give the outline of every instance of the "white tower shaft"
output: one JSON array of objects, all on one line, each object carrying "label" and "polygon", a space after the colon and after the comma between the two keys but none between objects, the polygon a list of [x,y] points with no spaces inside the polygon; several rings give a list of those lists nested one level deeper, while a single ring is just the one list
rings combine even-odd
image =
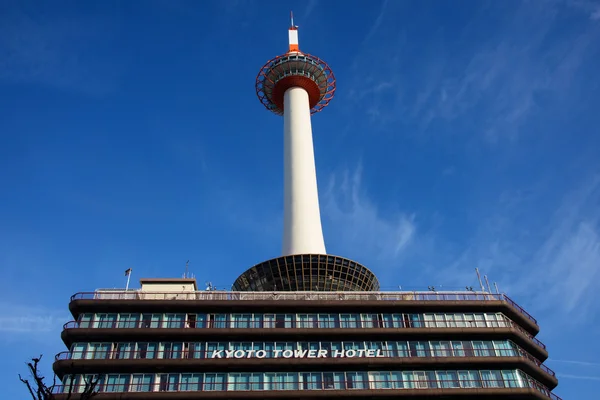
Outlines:
[{"label": "white tower shaft", "polygon": [[313,145],[309,96],[305,89],[298,87],[291,87],[284,94],[284,210],[283,255],[304,254],[326,254],[321,223]]}]

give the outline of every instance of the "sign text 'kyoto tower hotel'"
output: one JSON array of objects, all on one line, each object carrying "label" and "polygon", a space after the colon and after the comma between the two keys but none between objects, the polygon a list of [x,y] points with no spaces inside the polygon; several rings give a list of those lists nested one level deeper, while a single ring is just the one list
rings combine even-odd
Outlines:
[{"label": "sign text 'kyoto tower hotel'", "polygon": [[535,319],[505,294],[471,290],[457,292],[423,291],[381,292],[377,278],[368,268],[354,261],[326,253],[321,225],[310,115],[323,110],[333,98],[336,83],[333,72],[324,61],[299,49],[298,30],[291,20],[288,52],[269,61],[260,69],[255,87],[261,103],[271,112],[283,116],[284,150],[284,223],[282,256],[256,265],[239,275],[231,291],[199,290],[193,277],[140,279],[140,289],[99,289],[94,292],[73,294],[69,306],[74,320],[65,324],[61,337],[69,350],[57,355],[53,368],[64,385],[55,388],[57,399],[68,399],[68,392],[81,393],[88,382],[98,381],[96,399],[305,399],[330,397],[360,399],[396,398],[413,399],[560,399],[550,391],[557,386],[556,374],[542,363],[548,356],[545,345],[535,338],[539,328]]}]

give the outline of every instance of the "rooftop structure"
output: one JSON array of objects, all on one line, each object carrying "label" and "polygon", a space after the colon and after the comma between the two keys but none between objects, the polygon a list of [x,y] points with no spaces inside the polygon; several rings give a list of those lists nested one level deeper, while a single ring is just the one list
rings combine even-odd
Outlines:
[{"label": "rooftop structure", "polygon": [[53,369],[64,384],[55,388],[58,400],[76,399],[89,382],[98,380],[98,400],[174,399],[308,399],[330,397],[361,399],[393,398],[414,399],[560,399],[551,391],[558,383],[554,372],[543,364],[549,355],[545,345],[535,337],[539,331],[538,321],[505,294],[482,291],[381,291],[378,280],[368,268],[345,258],[326,254],[321,225],[310,117],[330,103],[336,82],[328,65],[317,57],[299,51],[298,29],[291,20],[288,52],[269,61],[259,72],[256,83],[258,98],[271,111],[284,117],[284,227],[282,256],[253,266],[237,278],[230,291],[198,290],[195,279],[141,279],[139,290],[104,289],[72,295],[69,305],[74,320],[66,323],[61,336],[68,350],[57,355]]}]

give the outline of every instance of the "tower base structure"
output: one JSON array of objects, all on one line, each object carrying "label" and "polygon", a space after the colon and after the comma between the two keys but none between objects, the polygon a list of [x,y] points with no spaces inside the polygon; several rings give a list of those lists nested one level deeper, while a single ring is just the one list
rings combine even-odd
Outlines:
[{"label": "tower base structure", "polygon": [[233,285],[232,290],[237,291],[358,291],[362,292],[379,290],[380,286],[377,278],[369,269],[354,261],[338,256],[318,254],[302,254],[279,257],[263,262],[252,267],[239,276]]}]

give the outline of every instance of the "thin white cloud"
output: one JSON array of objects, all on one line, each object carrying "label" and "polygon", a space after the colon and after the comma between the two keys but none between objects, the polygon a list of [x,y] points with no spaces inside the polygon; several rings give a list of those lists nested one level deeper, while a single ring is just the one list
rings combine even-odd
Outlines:
[{"label": "thin white cloud", "polygon": [[591,366],[593,367],[600,366],[600,363],[595,362],[591,362],[572,360],[566,360],[548,359],[548,361],[556,363],[563,363],[579,365],[584,366]]},{"label": "thin white cloud", "polygon": [[379,210],[376,204],[367,196],[362,185],[362,166],[360,165],[353,171],[345,171],[340,174],[334,174],[331,178],[327,189],[323,194],[323,217],[331,228],[325,232],[327,240],[333,244],[328,246],[329,252],[333,247],[338,253],[370,260],[394,260],[408,247],[416,233],[415,216],[402,212],[398,212],[392,215],[383,215]]},{"label": "thin white cloud", "polygon": [[600,381],[600,376],[585,376],[579,375],[567,374],[557,373],[557,377],[563,378],[570,379],[587,380]]},{"label": "thin white cloud", "polygon": [[548,200],[543,193],[517,194],[518,200],[508,201],[508,195],[503,196],[499,205],[492,206],[493,214],[487,217],[479,217],[479,227],[473,234],[467,248],[457,256],[455,262],[443,267],[436,265],[438,275],[444,282],[462,285],[472,277],[474,267],[478,267],[490,276],[490,281],[498,281],[502,290],[526,302],[531,312],[547,311],[558,317],[568,314],[571,322],[589,320],[590,312],[600,306],[600,299],[596,294],[596,282],[600,281],[600,211],[597,207],[597,200],[600,196],[600,176],[592,176],[579,189],[567,194],[552,214],[544,220],[527,219],[541,198]]},{"label": "thin white cloud", "polygon": [[26,306],[4,303],[0,303],[0,335],[38,335],[53,332],[60,331],[63,324],[73,318],[65,312],[45,309],[43,306],[37,307]]}]

